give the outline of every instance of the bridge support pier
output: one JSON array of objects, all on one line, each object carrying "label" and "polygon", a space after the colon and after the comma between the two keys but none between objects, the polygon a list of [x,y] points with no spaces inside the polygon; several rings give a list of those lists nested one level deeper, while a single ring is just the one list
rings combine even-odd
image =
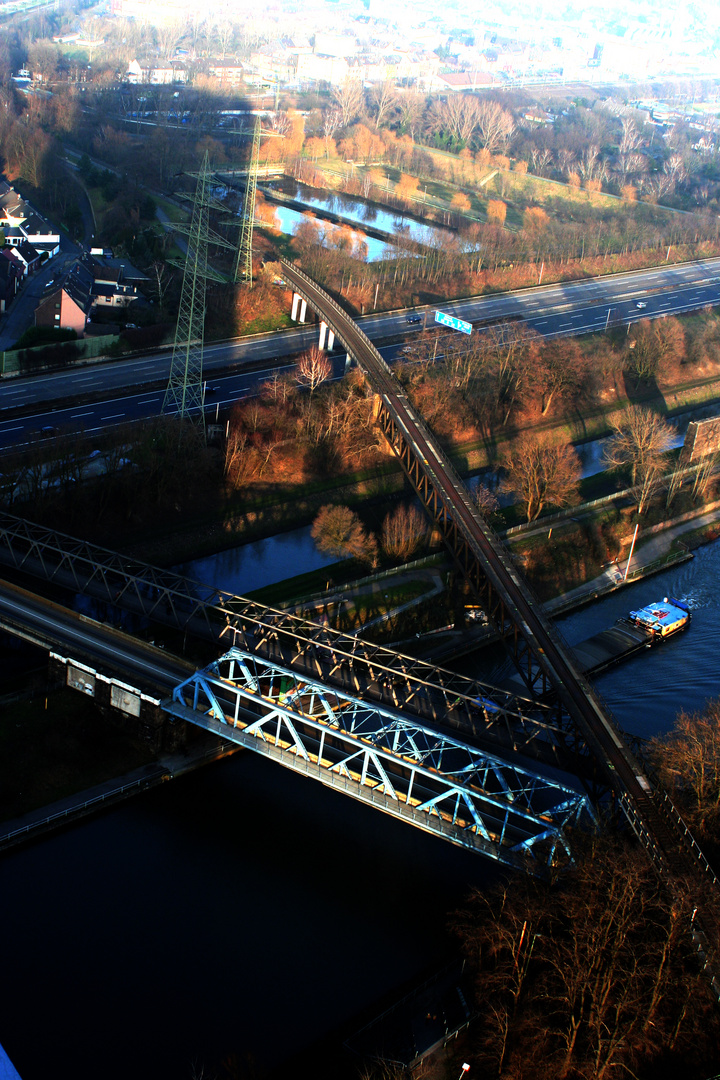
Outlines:
[{"label": "bridge support pier", "polygon": [[325,321],[321,320],[320,325],[319,347],[320,351],[326,348],[328,352],[331,351],[334,345],[335,335],[333,330],[329,329],[328,325]]},{"label": "bridge support pier", "polygon": [[51,683],[63,684],[92,698],[103,714],[112,718],[114,722],[127,725],[156,751],[175,749],[177,744],[184,739],[184,725],[169,724],[167,715],[160,706],[160,699],[142,690],[98,670],[91,665],[55,652],[49,652],[49,675]]},{"label": "bridge support pier", "polygon": [[301,299],[298,293],[293,293],[293,299],[291,313],[291,320],[296,322],[297,318],[298,309]]}]

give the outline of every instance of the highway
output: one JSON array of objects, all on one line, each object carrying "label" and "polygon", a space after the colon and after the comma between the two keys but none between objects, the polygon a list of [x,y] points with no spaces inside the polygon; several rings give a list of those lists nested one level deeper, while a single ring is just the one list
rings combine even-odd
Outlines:
[{"label": "highway", "polygon": [[4,580],[0,580],[0,624],[36,643],[53,650],[60,648],[71,650],[72,658],[85,659],[109,670],[115,675],[121,674],[137,683],[138,679],[144,680],[143,684],[167,692],[195,671],[193,665],[104,624],[90,620],[60,605],[29,592]]},{"label": "highway", "polygon": [[[533,289],[445,303],[442,310],[470,322],[519,317],[543,336],[579,335],[648,318],[672,315],[720,303],[720,259],[716,259]],[[0,380],[0,408],[6,418],[0,423],[0,448],[25,442],[30,434],[46,428],[68,428],[94,431],[158,414],[169,372],[170,352],[166,349],[148,356],[83,366],[62,371]],[[254,393],[259,382],[277,370],[287,370],[281,360],[317,342],[317,327],[306,327],[206,346],[204,354],[204,370],[207,376],[206,414],[208,418],[247,394]],[[407,311],[368,315],[356,321],[370,340],[410,337],[424,327],[407,324]],[[418,310],[428,327],[434,325],[434,308]],[[386,360],[393,361],[398,345],[381,349]]]}]

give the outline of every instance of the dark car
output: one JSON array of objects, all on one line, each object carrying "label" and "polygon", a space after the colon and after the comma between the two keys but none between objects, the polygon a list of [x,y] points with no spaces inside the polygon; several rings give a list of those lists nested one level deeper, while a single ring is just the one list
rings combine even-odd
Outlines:
[{"label": "dark car", "polygon": [[408,324],[416,324],[422,322],[422,316],[416,314],[414,315],[408,315],[406,320]]}]

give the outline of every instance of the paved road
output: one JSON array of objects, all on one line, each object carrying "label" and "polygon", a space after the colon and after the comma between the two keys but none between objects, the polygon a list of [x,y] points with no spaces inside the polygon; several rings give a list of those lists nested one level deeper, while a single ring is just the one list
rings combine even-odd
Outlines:
[{"label": "paved road", "polygon": [[[459,301],[442,305],[445,311],[472,322],[518,316],[543,335],[581,334],[650,317],[659,317],[720,303],[720,259],[533,289],[521,292]],[[0,408],[8,418],[0,426],[0,447],[24,441],[29,432],[68,425],[93,430],[159,413],[161,395],[150,395],[141,387],[166,383],[169,370],[169,350],[164,350],[148,356],[127,361],[84,366],[43,375],[5,380],[0,384]],[[203,366],[215,394],[208,397],[205,411],[209,414],[254,390],[260,376],[247,370],[266,361],[276,363],[316,342],[318,328],[310,326],[206,347]],[[414,336],[424,325],[408,324],[406,311],[365,316],[357,322],[371,340]],[[102,396],[99,405],[55,411],[50,403],[85,395]],[[427,326],[434,325],[434,309],[420,309]],[[381,350],[385,358],[392,361],[396,347]],[[214,374],[235,367],[235,374],[222,378]],[[129,386],[134,388],[132,394],[120,392]]]}]

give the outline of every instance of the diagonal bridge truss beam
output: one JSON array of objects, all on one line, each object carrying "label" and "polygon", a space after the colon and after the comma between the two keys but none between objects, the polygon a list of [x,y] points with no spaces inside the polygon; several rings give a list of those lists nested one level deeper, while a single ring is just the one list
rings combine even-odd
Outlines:
[{"label": "diagonal bridge truss beam", "polygon": [[348,692],[420,717],[424,722],[448,728],[501,753],[514,752],[587,775],[594,766],[571,724],[560,725],[554,708],[355,637],[349,637],[319,623],[239,597],[0,511],[0,563],[68,590],[94,598],[110,611],[116,607],[220,645],[225,641]]},{"label": "diagonal bridge truss beam", "polygon": [[570,787],[481,750],[413,719],[333,688],[239,648],[232,648],[223,656],[179,685],[163,707],[172,715],[205,728],[452,843],[487,856],[507,866],[537,874],[572,860],[567,830],[595,823],[588,797]]}]

